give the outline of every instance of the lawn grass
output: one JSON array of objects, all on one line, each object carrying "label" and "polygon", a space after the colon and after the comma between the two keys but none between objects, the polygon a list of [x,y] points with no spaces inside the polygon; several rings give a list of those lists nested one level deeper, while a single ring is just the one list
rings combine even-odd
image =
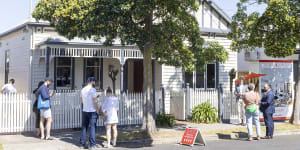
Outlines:
[{"label": "lawn grass", "polygon": [[[231,129],[222,129],[210,130],[200,131],[202,135],[209,135],[224,134],[241,133],[247,133],[247,127],[245,126],[243,127]],[[180,137],[183,135],[184,131],[159,131],[159,132],[153,135],[150,135],[154,138],[165,138]],[[281,123],[279,124],[275,124],[275,131],[281,131],[296,130],[300,130],[300,126],[298,126],[288,123]],[[265,132],[266,131],[265,126],[261,126],[261,132]],[[253,126],[253,131],[256,131],[255,126]]]},{"label": "lawn grass", "polygon": [[[137,140],[154,139],[173,138],[179,138],[183,136],[184,131],[178,130],[160,130],[156,133],[150,135],[143,131],[137,130],[132,131],[120,132],[118,134],[118,141],[130,141]],[[202,135],[212,135],[223,134],[242,133],[247,133],[247,127],[245,126],[243,127],[231,129],[224,129],[210,130],[200,131]],[[300,126],[296,126],[289,123],[281,123],[279,124],[275,124],[275,131],[279,131],[296,130],[300,130]],[[99,135],[98,134],[97,139],[103,140],[106,140],[106,136],[104,135]],[[261,126],[261,132],[264,133],[265,131],[265,126]],[[253,126],[253,130],[255,133],[255,126]]]},{"label": "lawn grass", "polygon": [[[201,134],[206,135],[214,135],[219,133],[224,134],[238,133],[243,132],[247,133],[247,128],[246,126],[244,127],[232,129],[228,129],[220,130],[222,129],[217,130],[213,130],[201,131]],[[275,124],[274,130],[277,131],[281,131],[296,130],[300,130],[300,126],[295,125],[288,123],[284,123],[280,124]],[[266,132],[266,130],[265,126],[261,126],[261,132]],[[253,126],[253,131],[255,131],[255,126]]]},{"label": "lawn grass", "polygon": [[3,144],[0,143],[0,150],[3,150]]}]

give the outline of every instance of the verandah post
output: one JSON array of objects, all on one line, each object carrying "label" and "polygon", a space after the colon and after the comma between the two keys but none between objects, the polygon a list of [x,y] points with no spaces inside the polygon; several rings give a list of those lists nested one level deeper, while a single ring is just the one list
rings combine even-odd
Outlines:
[{"label": "verandah post", "polygon": [[187,110],[186,115],[186,120],[189,120],[190,116],[190,90],[189,83],[187,83],[186,86],[186,112]]},{"label": "verandah post", "polygon": [[218,114],[220,121],[220,123],[222,123],[223,115],[223,107],[222,109],[223,105],[223,89],[222,84],[219,84],[219,87],[217,88],[218,94],[218,106],[219,110],[218,108]]},{"label": "verandah post", "polygon": [[46,66],[46,78],[49,77],[49,72],[50,60],[50,56],[51,48],[49,47],[47,47],[46,52],[46,60],[45,58],[46,64],[45,62]]},{"label": "verandah post", "polygon": [[121,51],[120,66],[120,100],[122,101],[124,100],[123,93],[124,88],[123,85],[124,81],[123,81],[124,79],[123,78],[124,74],[123,76],[124,72],[124,67],[125,61],[124,54],[124,50],[122,47]]},{"label": "verandah post", "polygon": [[159,111],[163,111],[160,113],[165,113],[165,95],[164,86],[162,83],[160,87],[161,89],[161,99],[162,103],[161,101],[162,105],[162,110]]}]

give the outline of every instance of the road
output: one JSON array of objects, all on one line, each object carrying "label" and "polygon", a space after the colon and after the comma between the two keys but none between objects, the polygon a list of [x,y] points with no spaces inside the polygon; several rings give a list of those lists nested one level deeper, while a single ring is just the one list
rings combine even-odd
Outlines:
[{"label": "road", "polygon": [[[147,150],[185,150],[183,149],[192,150],[300,150],[300,135],[291,135],[287,136],[278,136],[271,140],[250,141],[246,141],[246,139],[238,140],[224,140],[212,141],[208,141],[206,146],[192,146],[194,147],[185,146],[177,144],[159,145],[156,145],[152,147],[140,147],[140,149]],[[138,148],[137,144],[135,148]],[[121,149],[126,149],[124,148],[120,148]],[[118,148],[114,148],[114,149],[118,149]]]},{"label": "road", "polygon": [[[286,136],[278,136],[271,140],[250,141],[246,141],[246,139],[236,140],[226,140],[208,141],[206,146],[195,146],[193,147],[176,144],[149,145],[141,144],[132,144],[134,143],[128,144],[119,144],[118,147],[113,148],[112,150],[129,150],[133,149],[142,150],[200,150],[300,150],[300,135],[290,135]],[[21,150],[19,149],[32,150],[79,150],[78,144],[79,138],[76,134],[60,134],[60,136],[56,136],[56,140],[46,141],[42,141],[36,138],[31,136],[27,137],[22,135],[0,136],[0,143],[4,143],[4,150]],[[102,148],[99,144],[99,149],[110,150],[106,148]]]}]

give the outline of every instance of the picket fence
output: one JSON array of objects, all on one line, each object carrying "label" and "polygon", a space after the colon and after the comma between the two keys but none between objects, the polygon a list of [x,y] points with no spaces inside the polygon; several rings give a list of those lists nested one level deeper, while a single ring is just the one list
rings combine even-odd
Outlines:
[{"label": "picket fence", "polygon": [[189,115],[190,117],[191,111],[192,113],[193,108],[205,102],[208,102],[214,107],[218,110],[218,91],[216,90],[212,90],[196,89],[192,88],[186,89],[182,89],[174,91],[170,91],[170,113],[175,116],[176,119],[181,120],[186,120]]},{"label": "picket fence", "polygon": [[238,112],[238,107],[239,105],[237,100],[236,102],[236,97],[233,92],[227,91],[225,91],[221,94],[223,94],[222,99],[223,97],[222,102],[222,108],[223,106],[222,111],[223,109],[222,113],[222,117],[225,123],[226,122],[232,122],[229,120],[237,120],[239,119]]},{"label": "picket fence", "polygon": [[[33,131],[35,130],[35,122],[36,118],[35,114],[32,109],[35,98],[34,94],[23,94],[19,94],[5,95],[0,95],[0,133],[13,133]],[[82,119],[81,106],[79,99],[79,92],[71,92],[67,93],[56,93],[51,99],[51,108],[53,121],[52,125],[52,129],[80,128]],[[119,125],[138,125],[142,124],[143,118],[143,93],[124,93],[121,101],[120,98],[121,95],[116,95],[119,99]],[[101,93],[98,101],[100,106],[105,95]],[[97,126],[103,126],[103,122],[100,118],[97,123]]]},{"label": "picket fence", "polygon": [[216,90],[212,90],[196,89],[191,89],[190,92],[190,109],[188,110],[192,111],[194,107],[195,107],[203,103],[208,102],[214,107],[218,110],[218,91]]}]

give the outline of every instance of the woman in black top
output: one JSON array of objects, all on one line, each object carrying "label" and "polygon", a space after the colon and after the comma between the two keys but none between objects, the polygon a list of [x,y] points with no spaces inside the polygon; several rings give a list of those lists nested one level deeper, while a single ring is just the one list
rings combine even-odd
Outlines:
[{"label": "woman in black top", "polygon": [[33,112],[35,113],[36,117],[36,125],[37,133],[36,131],[37,136],[40,136],[40,112],[37,108],[38,98],[38,89],[45,83],[42,81],[40,81],[37,88],[33,91],[33,94],[35,94],[35,97],[36,99],[33,106]]}]

